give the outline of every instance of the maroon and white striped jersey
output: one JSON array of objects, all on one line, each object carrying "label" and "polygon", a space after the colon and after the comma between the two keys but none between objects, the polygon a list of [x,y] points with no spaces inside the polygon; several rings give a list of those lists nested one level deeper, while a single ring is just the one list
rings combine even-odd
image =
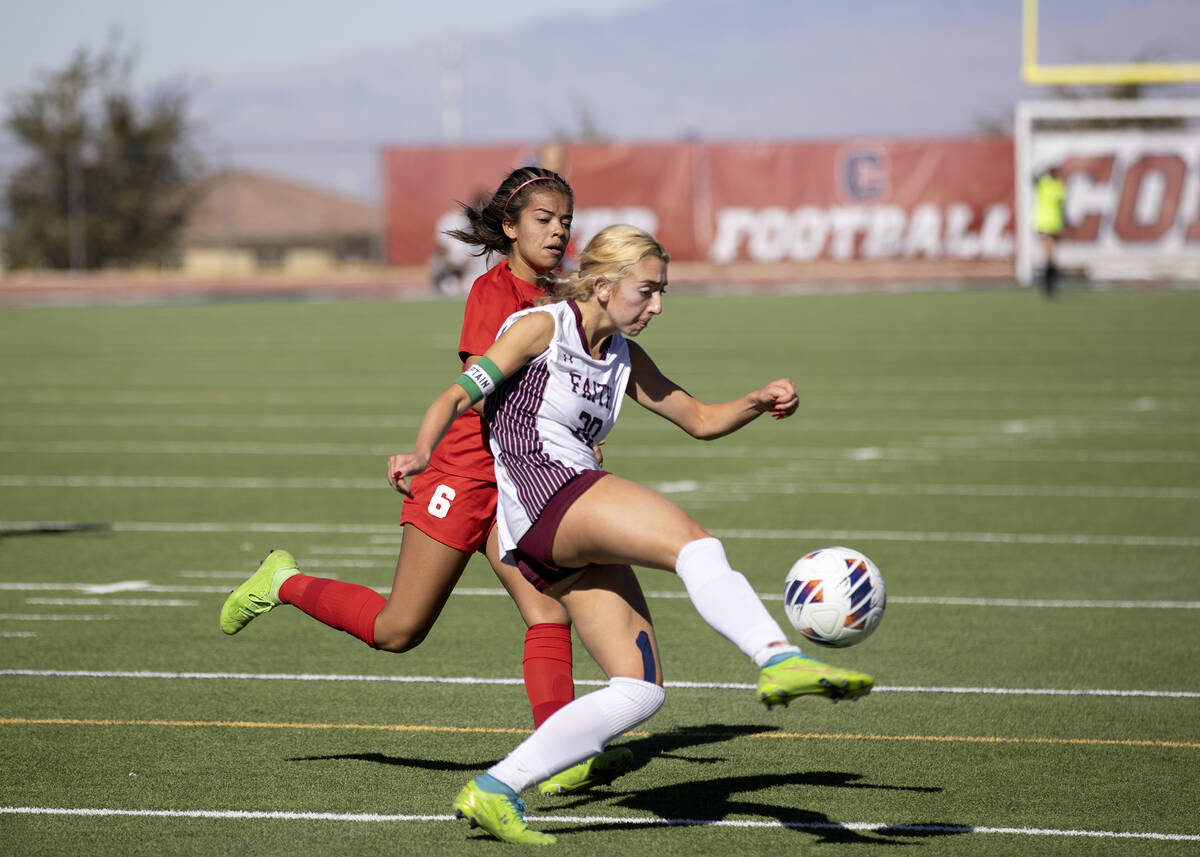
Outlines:
[{"label": "maroon and white striped jersey", "polygon": [[488,424],[499,492],[498,533],[502,552],[507,555],[535,521],[553,494],[579,472],[598,469],[592,448],[608,434],[618,416],[630,375],[628,344],[620,333],[614,333],[603,356],[595,359],[589,353],[578,307],[573,301],[564,301],[517,312],[500,329],[500,335],[518,319],[533,312],[548,312],[555,318],[555,332],[547,349],[502,384],[485,400],[485,418]]}]

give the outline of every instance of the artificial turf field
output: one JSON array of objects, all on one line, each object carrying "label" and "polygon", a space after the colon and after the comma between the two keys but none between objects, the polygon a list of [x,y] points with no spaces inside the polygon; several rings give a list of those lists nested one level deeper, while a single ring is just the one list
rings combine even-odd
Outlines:
[{"label": "artificial turf field", "polygon": [[[873,638],[824,658],[874,673],[877,692],[853,705],[806,700],[767,712],[753,697],[754,667],[698,619],[673,575],[643,570],[669,685],[666,706],[624,741],[638,754],[634,772],[585,796],[551,800],[527,794],[530,825],[559,835],[558,850],[574,855],[834,854],[861,855],[1197,854],[1200,845],[1200,291],[1069,291],[1052,303],[1027,290],[986,291],[780,296],[668,295],[665,312],[640,339],[665,371],[702,399],[728,399],[785,374],[798,382],[802,409],[789,421],[760,420],[734,436],[702,444],[630,403],[605,448],[607,468],[665,491],[715,533],[782,623],[781,580],[796,557],[822,544],[851,544],[872,556],[888,581],[889,610]],[[368,854],[458,855],[509,850],[448,815],[460,785],[513,748],[532,725],[520,679],[523,624],[483,561],[474,561],[427,642],[409,655],[379,653],[284,606],[229,639],[216,626],[223,597],[272,546],[291,549],[305,570],[388,589],[398,542],[400,499],[384,483],[385,456],[406,449],[427,402],[454,378],[460,303],[440,301],[4,308],[0,315],[0,853],[13,855]],[[579,645],[575,668],[581,694],[602,678]]]}]

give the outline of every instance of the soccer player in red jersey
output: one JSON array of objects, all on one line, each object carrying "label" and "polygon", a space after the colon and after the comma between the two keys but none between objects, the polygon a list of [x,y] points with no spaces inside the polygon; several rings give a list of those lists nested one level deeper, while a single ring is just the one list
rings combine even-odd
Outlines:
[{"label": "soccer player in red jersey", "polygon": [[[524,678],[535,727],[574,698],[570,621],[562,605],[527,582],[518,569],[502,562],[495,529],[497,489],[492,457],[479,415],[470,409],[455,421],[425,471],[413,481],[402,511],[403,536],[390,599],[363,585],[302,574],[288,551],[271,551],[254,575],[231,593],[222,609],[220,623],[225,634],[238,633],[252,618],[281,604],[290,604],[331,627],[343,630],[376,649],[405,653],[424,641],[474,552],[484,553],[527,624],[524,653]],[[474,282],[467,300],[459,346],[463,369],[469,368],[493,343],[500,326],[511,314],[546,299],[570,239],[574,194],[564,178],[549,170],[529,166],[510,172],[488,201],[462,206],[469,225],[448,234],[486,252],[506,257]],[[626,747],[603,752],[543,782],[544,793],[566,793],[612,779],[626,769],[633,756]]]}]

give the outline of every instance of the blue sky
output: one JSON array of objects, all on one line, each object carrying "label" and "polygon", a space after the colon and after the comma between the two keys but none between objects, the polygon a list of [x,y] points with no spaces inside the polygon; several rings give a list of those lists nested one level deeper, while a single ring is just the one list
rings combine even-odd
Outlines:
[{"label": "blue sky", "polygon": [[0,27],[0,94],[26,88],[36,82],[36,71],[62,68],[78,46],[103,47],[114,28],[121,32],[126,46],[137,48],[136,82],[158,82],[179,77],[204,79],[331,58],[362,50],[381,49],[448,34],[498,33],[536,21],[571,14],[607,15],[659,5],[660,0],[506,0],[294,0],[288,3],[244,0],[8,0]]},{"label": "blue sky", "polygon": [[[36,84],[36,72],[62,68],[80,45],[100,49],[115,30],[122,34],[124,45],[137,51],[135,84],[155,84],[179,79],[209,83],[216,78],[236,78],[237,74],[290,68],[457,33],[466,36],[483,33],[501,38],[504,33],[533,23],[568,16],[603,17],[663,5],[666,0],[338,0],[293,0],[287,3],[258,0],[8,0],[0,27],[0,96]],[[1081,19],[1124,7],[1141,7],[1149,17],[1161,17],[1160,33],[1154,44],[1129,45],[1128,51],[1168,47],[1174,55],[1193,39],[1172,29],[1163,0],[1040,0],[1043,59],[1065,61],[1135,59],[1132,55],[1112,56],[1113,46],[1081,43],[1073,32]],[[986,8],[1018,18],[1022,0],[888,0],[917,18],[953,18],[957,10]],[[847,0],[841,12],[860,8],[868,21],[873,0]],[[752,14],[753,0],[728,0]],[[794,0],[810,3],[814,15],[820,15],[824,2]],[[1178,59],[1200,60],[1198,52]]]}]

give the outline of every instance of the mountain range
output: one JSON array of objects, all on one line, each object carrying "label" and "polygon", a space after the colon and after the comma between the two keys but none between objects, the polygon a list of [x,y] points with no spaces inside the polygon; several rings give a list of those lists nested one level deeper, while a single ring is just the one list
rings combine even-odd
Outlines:
[{"label": "mountain range", "polygon": [[[224,76],[218,71],[192,89],[191,103],[198,147],[209,168],[236,166],[271,171],[366,200],[378,198],[380,146],[535,141],[557,137],[639,141],[693,139],[723,140],[965,136],[1005,130],[1017,99],[1048,95],[1021,83],[1021,3],[1017,0],[666,0],[658,5],[601,18],[569,11],[514,30],[456,40],[412,41],[396,32],[394,49],[360,52],[313,64]],[[1194,37],[1200,30],[1200,3],[1195,0],[1042,0],[1042,57],[1063,62],[1140,58],[1200,60]]]}]

